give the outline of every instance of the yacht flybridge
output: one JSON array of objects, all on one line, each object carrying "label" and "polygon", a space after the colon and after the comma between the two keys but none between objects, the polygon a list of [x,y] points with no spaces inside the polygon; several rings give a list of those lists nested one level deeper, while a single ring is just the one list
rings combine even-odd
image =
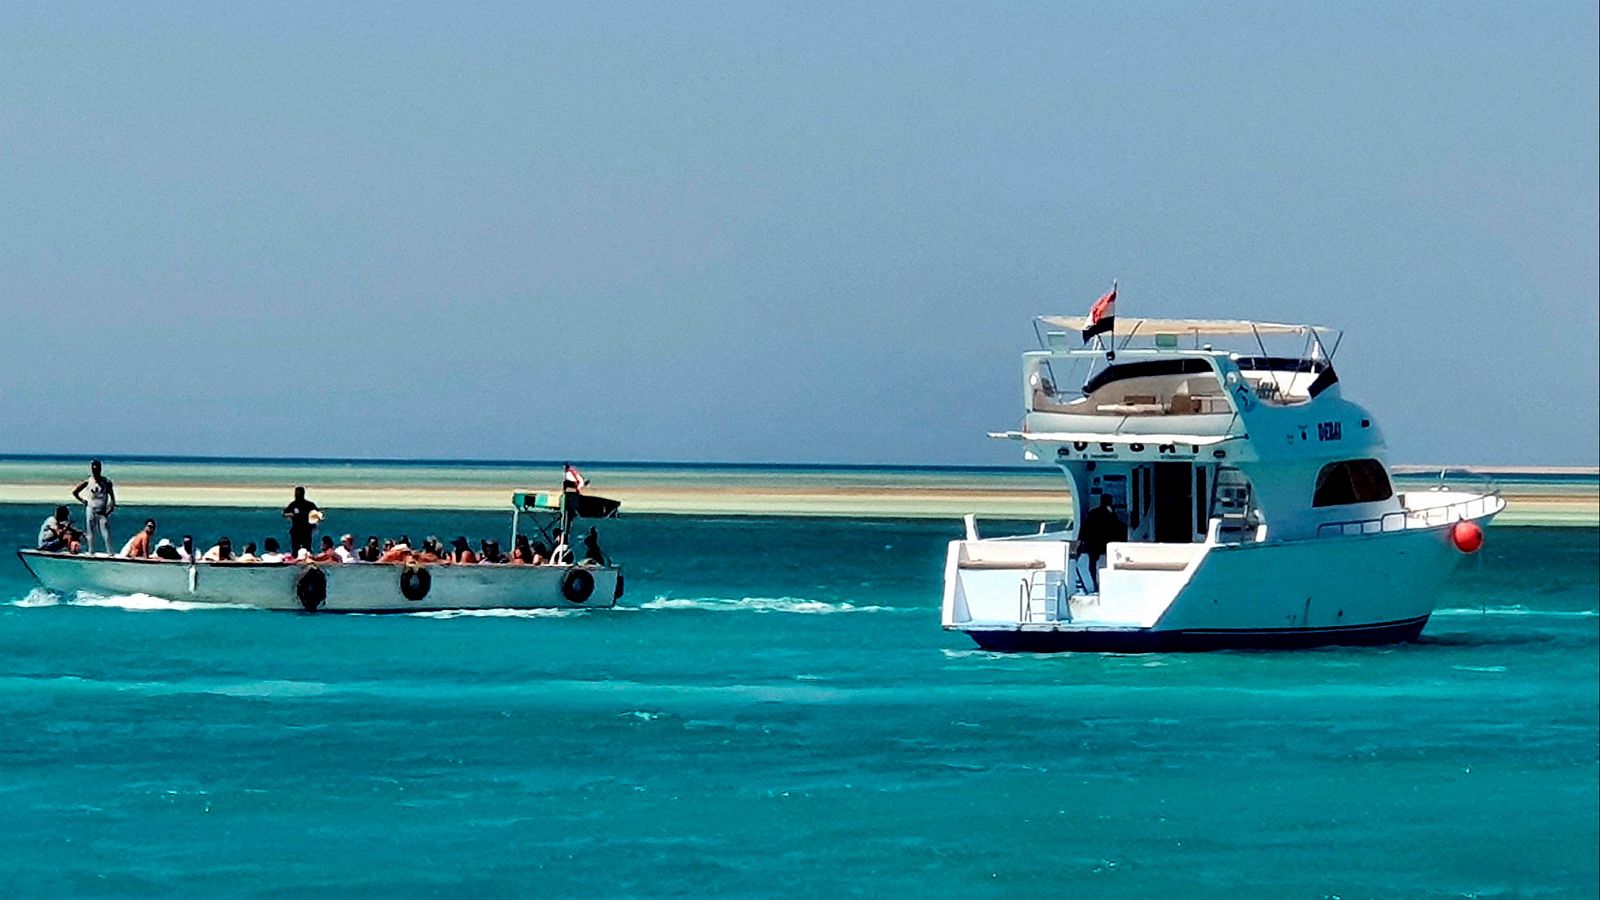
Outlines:
[{"label": "yacht flybridge", "polygon": [[1432,614],[1436,591],[1462,554],[1477,550],[1484,525],[1505,506],[1495,490],[1436,489],[1397,493],[1390,481],[1382,432],[1367,409],[1344,398],[1332,361],[1342,335],[1323,327],[1240,321],[1124,319],[1094,347],[1080,347],[1081,320],[1043,316],[1035,323],[1043,347],[1024,354],[1021,428],[990,436],[1019,442],[1025,459],[1053,463],[1070,481],[1070,522],[1065,528],[1015,537],[981,538],[969,515],[966,538],[949,544],[942,624],[969,634],[984,648],[1006,651],[1121,651],[1387,643],[1416,639]]}]

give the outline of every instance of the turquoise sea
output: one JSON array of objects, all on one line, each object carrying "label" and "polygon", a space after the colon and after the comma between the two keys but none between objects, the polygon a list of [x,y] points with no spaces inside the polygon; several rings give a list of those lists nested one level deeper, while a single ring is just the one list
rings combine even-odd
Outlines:
[{"label": "turquoise sea", "polygon": [[[616,896],[1595,897],[1600,733],[1597,604],[1600,532],[1589,528],[1492,527],[1486,548],[1454,577],[1421,643],[1391,648],[1181,655],[990,656],[938,627],[941,561],[956,521],[630,516],[604,526],[607,546],[628,569],[627,609],[553,614],[342,616],[180,609],[150,598],[55,598],[35,590],[13,555],[0,561],[0,896]],[[486,513],[348,511],[349,527],[360,533],[499,535],[505,517]],[[282,523],[273,510],[162,508],[164,534],[266,536]],[[45,509],[0,505],[0,546],[31,543]]]}]

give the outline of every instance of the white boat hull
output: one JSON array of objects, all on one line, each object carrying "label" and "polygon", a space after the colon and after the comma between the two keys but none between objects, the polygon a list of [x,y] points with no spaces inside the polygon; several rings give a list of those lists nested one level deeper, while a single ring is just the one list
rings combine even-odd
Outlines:
[{"label": "white boat hull", "polygon": [[943,626],[965,632],[986,650],[1046,652],[1078,650],[1118,652],[1384,644],[1415,640],[1427,624],[1442,585],[1464,556],[1451,544],[1449,524],[1377,533],[1281,542],[1176,545],[1112,544],[1098,593],[1076,592],[1065,541],[1008,540],[952,542],[947,568]]},{"label": "white boat hull", "polygon": [[266,609],[359,612],[406,612],[430,610],[606,608],[615,606],[621,594],[622,574],[619,567],[474,565],[425,567],[426,577],[410,574],[409,586],[418,599],[410,599],[401,589],[406,566],[382,564],[329,565],[316,567],[326,579],[320,603],[307,602],[300,584],[310,567],[292,564],[185,562],[129,559],[21,551],[18,556],[45,589],[62,594],[82,592],[107,596],[142,594],[174,601],[242,605]]}]

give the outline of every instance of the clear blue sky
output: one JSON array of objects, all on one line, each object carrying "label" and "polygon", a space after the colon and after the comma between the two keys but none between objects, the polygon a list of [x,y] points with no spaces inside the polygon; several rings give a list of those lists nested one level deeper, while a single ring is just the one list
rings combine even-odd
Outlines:
[{"label": "clear blue sky", "polygon": [[1338,359],[1346,391],[1378,412],[1399,462],[1596,463],[1599,160],[1596,4],[778,3],[633,5],[4,4],[0,16],[0,452],[53,452],[1015,464],[1016,448],[982,436],[1018,421],[1018,354],[1033,342],[1030,315],[1083,312],[1114,275],[1122,280],[1120,313],[1319,321],[1349,329]]}]

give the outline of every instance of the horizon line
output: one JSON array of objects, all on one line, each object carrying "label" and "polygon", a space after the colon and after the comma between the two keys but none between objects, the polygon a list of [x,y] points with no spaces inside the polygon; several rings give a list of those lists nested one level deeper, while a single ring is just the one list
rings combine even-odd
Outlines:
[{"label": "horizon line", "polygon": [[[715,469],[818,469],[823,470],[986,471],[1038,472],[1050,470],[1054,466],[1006,464],[915,463],[732,462],[728,461],[695,462],[670,460],[585,460],[580,458],[544,459],[413,457],[193,455],[148,453],[111,454],[51,453],[0,453],[0,461],[66,462],[96,459],[127,462],[274,464],[312,463],[318,464],[414,466],[441,465],[516,467],[560,466],[576,459],[579,464],[598,467],[688,468]],[[1392,463],[1389,469],[1398,474],[1428,474],[1436,471],[1473,472],[1490,474],[1579,475],[1600,477],[1600,466],[1406,463]]]}]

